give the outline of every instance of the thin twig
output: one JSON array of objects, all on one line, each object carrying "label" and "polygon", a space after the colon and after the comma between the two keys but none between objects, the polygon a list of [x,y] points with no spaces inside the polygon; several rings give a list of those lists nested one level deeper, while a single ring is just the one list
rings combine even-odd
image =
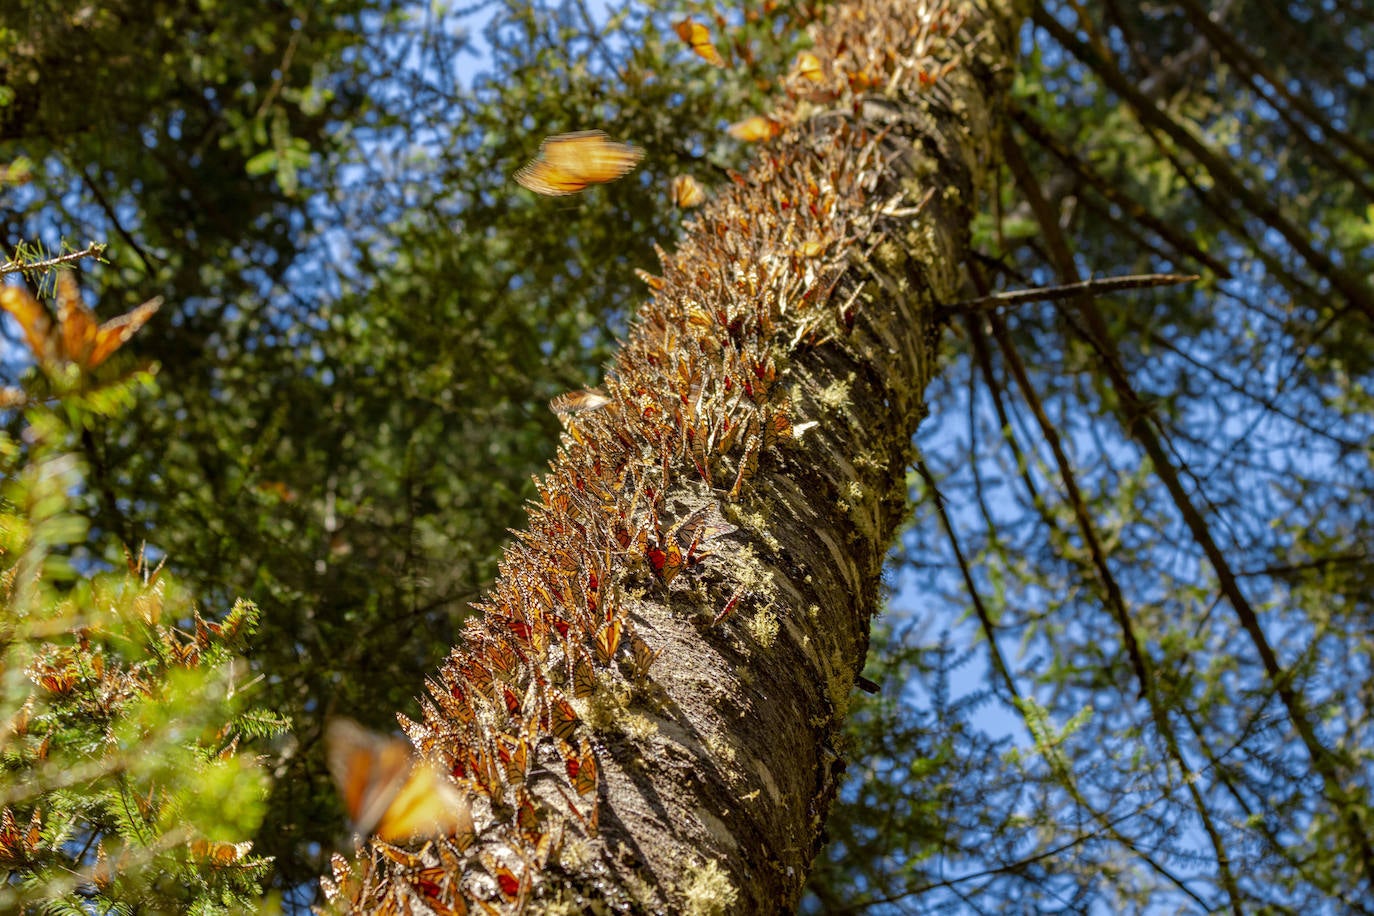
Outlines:
[{"label": "thin twig", "polygon": [[1096,295],[1129,289],[1146,288],[1179,284],[1199,280],[1199,274],[1165,274],[1155,273],[1095,279],[1069,284],[1003,292],[957,302],[942,307],[941,311],[946,314],[957,312],[990,311],[1001,307],[1037,301],[1051,301],[1082,295]]},{"label": "thin twig", "polygon": [[72,252],[38,261],[26,261],[21,258],[12,259],[0,264],[0,275],[17,272],[25,272],[45,270],[52,267],[90,257],[100,259],[107,246],[100,243],[90,243],[86,249],[79,251]]}]

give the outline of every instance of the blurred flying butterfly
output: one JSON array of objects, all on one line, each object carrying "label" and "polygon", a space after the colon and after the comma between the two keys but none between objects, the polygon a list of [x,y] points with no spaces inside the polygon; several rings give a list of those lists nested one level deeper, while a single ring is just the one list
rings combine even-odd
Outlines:
[{"label": "blurred flying butterfly", "polygon": [[792,73],[797,76],[812,82],[820,82],[824,80],[825,76],[823,67],[819,59],[815,54],[803,51],[799,53],[795,61]]},{"label": "blurred flying butterfly", "polygon": [[674,24],[674,29],[680,38],[687,43],[695,54],[715,67],[722,68],[726,66],[725,62],[711,40],[709,29],[704,25],[688,18]]},{"label": "blurred flying butterfly", "polygon": [[700,205],[705,199],[705,190],[691,175],[679,175],[671,181],[671,194],[674,205],[682,209],[689,209]]},{"label": "blurred flying butterfly", "polygon": [[161,298],[152,299],[123,315],[98,325],[93,311],[82,302],[76,281],[70,271],[57,276],[58,295],[57,324],[56,329],[45,308],[24,288],[11,285],[0,286],[0,308],[14,316],[19,323],[28,346],[35,359],[43,363],[58,361],[74,363],[86,370],[93,370],[105,361],[150,319],[161,305]]},{"label": "blurred flying butterfly", "polygon": [[590,185],[614,181],[631,171],[643,156],[643,151],[622,143],[612,141],[601,130],[589,130],[548,137],[542,142],[539,157],[515,172],[515,180],[524,187],[544,196],[563,196],[581,191]]},{"label": "blurred flying butterfly", "polygon": [[190,848],[193,856],[214,866],[229,866],[239,861],[248,855],[253,845],[251,841],[238,843],[215,842],[199,838],[190,841]]},{"label": "blurred flying butterfly", "polygon": [[598,388],[595,388],[564,393],[552,399],[549,403],[550,408],[554,413],[562,415],[586,411],[598,410],[611,404],[612,400],[605,392]]},{"label": "blurred flying butterfly", "polygon": [[474,832],[469,803],[444,774],[414,756],[406,740],[376,734],[347,719],[333,719],[326,728],[327,762],[339,788],[355,832],[363,837],[375,837],[388,842],[402,842],[421,836],[464,834]]},{"label": "blurred flying butterfly", "polygon": [[747,142],[760,142],[770,140],[777,136],[782,130],[783,124],[763,116],[755,115],[730,125],[727,129],[727,133],[739,140]]}]

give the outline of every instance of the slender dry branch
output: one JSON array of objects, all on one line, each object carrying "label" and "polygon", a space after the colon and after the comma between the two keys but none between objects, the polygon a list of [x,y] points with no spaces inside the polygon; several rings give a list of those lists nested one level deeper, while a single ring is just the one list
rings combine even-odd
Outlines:
[{"label": "slender dry branch", "polygon": [[1035,24],[1049,33],[1052,38],[1096,73],[1107,87],[1125,100],[1145,128],[1159,132],[1193,159],[1211,177],[1217,192],[1203,195],[1204,200],[1220,197],[1227,208],[1258,219],[1278,233],[1318,276],[1326,278],[1333,288],[1370,319],[1374,319],[1374,295],[1366,278],[1358,276],[1336,263],[1328,253],[1316,246],[1310,236],[1283,213],[1277,204],[1252,187],[1231,165],[1228,160],[1142,94],[1126,75],[1096,54],[1089,45],[1043,10],[1038,8],[1034,14]]},{"label": "slender dry branch", "polygon": [[[1205,266],[1222,279],[1233,279],[1229,265],[1202,248],[1184,232],[1154,214],[1143,204],[1121,187],[1120,183],[1103,175],[1088,161],[1044,126],[1029,111],[1012,104],[1009,108],[1012,119],[1037,145],[1051,154],[1075,175],[1100,195],[1103,200],[1119,209],[1124,217],[1155,234],[1178,253],[1184,255]],[[1094,197],[1085,194],[1084,200],[1088,202],[1096,201]]]},{"label": "slender dry branch", "polygon": [[1239,916],[1243,911],[1240,892],[1230,865],[1230,856],[1199,789],[1196,773],[1184,757],[1165,704],[1158,690],[1151,660],[1141,646],[1121,589],[1108,563],[1106,547],[1097,532],[1060,436],[1032,384],[1025,366],[1001,318],[995,316],[991,321],[993,333],[1015,381],[1052,452],[1082,539],[1089,552],[1092,574],[1103,590],[1105,601],[1121,633],[1122,640],[1139,686],[1139,691],[1193,802],[1195,810],[1214,850],[1220,882],[1225,890],[1233,913]]},{"label": "slender dry branch", "polygon": [[1156,273],[1095,279],[1069,284],[1003,292],[960,301],[943,307],[942,312],[947,315],[958,312],[989,311],[999,308],[1032,302],[1060,300],[1080,295],[1097,295],[1131,289],[1148,288],[1186,283],[1198,280],[1201,276],[1194,274],[1164,274]]}]

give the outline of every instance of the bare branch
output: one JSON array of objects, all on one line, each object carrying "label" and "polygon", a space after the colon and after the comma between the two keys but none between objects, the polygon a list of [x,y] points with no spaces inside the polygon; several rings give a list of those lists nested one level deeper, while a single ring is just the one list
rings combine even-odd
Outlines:
[{"label": "bare branch", "polygon": [[1097,295],[1131,289],[1156,287],[1186,283],[1198,280],[1201,276],[1194,274],[1162,274],[1156,273],[1096,279],[1069,284],[1003,292],[957,302],[942,307],[941,312],[946,315],[957,312],[991,311],[1002,307],[1038,301],[1053,301],[1081,295]]}]

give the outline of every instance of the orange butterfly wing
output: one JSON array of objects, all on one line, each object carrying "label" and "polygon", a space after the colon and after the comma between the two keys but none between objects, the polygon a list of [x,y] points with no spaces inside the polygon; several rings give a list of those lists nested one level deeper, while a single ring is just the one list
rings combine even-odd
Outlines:
[{"label": "orange butterfly wing", "polygon": [[680,38],[687,43],[695,54],[715,67],[722,68],[726,66],[725,62],[711,40],[709,29],[704,25],[688,18],[674,24],[674,29]]},{"label": "orange butterfly wing", "polygon": [[825,78],[824,68],[817,56],[809,52],[799,52],[794,64],[793,73],[797,76],[812,82],[822,82]]},{"label": "orange butterfly wing", "polygon": [[58,357],[88,370],[96,368],[125,343],[155,314],[162,302],[161,298],[150,300],[126,314],[98,326],[94,312],[82,301],[76,279],[71,273],[60,273],[57,279],[57,330],[55,334],[46,311],[26,290],[15,286],[0,286],[0,308],[12,314],[19,321],[30,351],[41,362]]},{"label": "orange butterfly wing", "polygon": [[45,309],[26,289],[12,285],[0,285],[0,308],[14,316],[23,331],[28,346],[35,359],[42,360],[48,353],[51,340],[51,323]]},{"label": "orange butterfly wing", "polygon": [[739,140],[747,142],[760,142],[770,140],[777,136],[782,130],[782,125],[771,119],[763,116],[755,115],[730,125],[727,129],[727,133]]},{"label": "orange butterfly wing", "polygon": [[375,734],[346,719],[334,719],[327,725],[326,736],[328,766],[337,783],[355,831],[363,837],[375,836],[387,842],[402,842],[419,836],[473,832],[470,805],[448,779],[432,767],[413,758],[409,744],[403,740]]},{"label": "orange butterfly wing", "polygon": [[592,184],[605,183],[619,179],[633,169],[643,156],[643,151],[622,143],[611,141],[601,130],[589,130],[548,137],[541,145],[540,156],[516,172],[515,180],[527,189],[546,196],[561,196],[578,192]]},{"label": "orange butterfly wing", "polygon": [[549,727],[550,732],[557,738],[564,741],[572,741],[575,736],[579,719],[574,708],[567,700],[555,693],[551,699],[549,713],[550,722]]},{"label": "orange butterfly wing", "polygon": [[576,653],[576,658],[573,669],[572,680],[575,698],[584,698],[594,695],[596,691],[596,680],[593,667],[590,658],[584,653]]},{"label": "orange butterfly wing", "polygon": [[87,369],[95,369],[132,337],[159,309],[163,301],[160,296],[144,303],[127,313],[102,324],[96,332],[94,343],[85,361]]},{"label": "orange butterfly wing", "polygon": [[675,206],[684,209],[694,208],[705,201],[705,192],[702,186],[690,175],[679,175],[671,181],[671,195]]},{"label": "orange butterfly wing", "polygon": [[612,399],[599,389],[588,389],[564,393],[552,399],[549,403],[550,408],[555,414],[564,415],[584,411],[591,411],[599,409],[612,403]]},{"label": "orange butterfly wing", "polygon": [[614,659],[620,643],[623,627],[622,622],[618,619],[606,623],[595,635],[595,650],[598,661],[604,665],[609,665]]}]

